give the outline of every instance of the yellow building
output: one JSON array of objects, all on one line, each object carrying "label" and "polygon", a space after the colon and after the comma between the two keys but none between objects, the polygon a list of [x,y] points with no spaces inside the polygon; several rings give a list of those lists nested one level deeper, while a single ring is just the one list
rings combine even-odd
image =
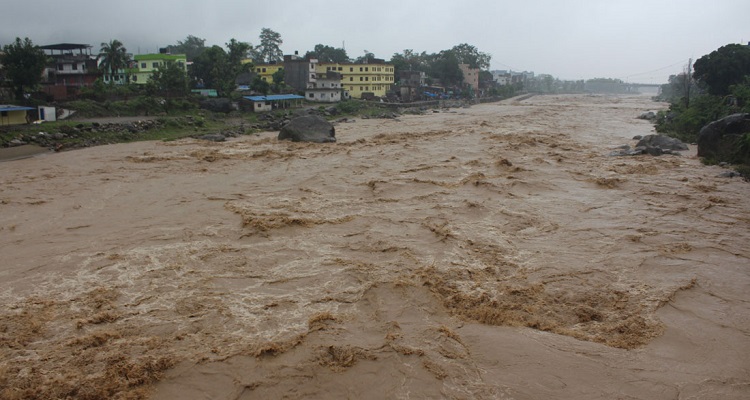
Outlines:
[{"label": "yellow building", "polygon": [[285,69],[284,68],[283,64],[259,64],[254,66],[253,70],[260,78],[269,83],[273,83],[273,76],[277,71]]},{"label": "yellow building", "polygon": [[341,86],[352,98],[361,98],[363,93],[371,93],[379,97],[384,97],[394,83],[394,68],[391,64],[381,63],[357,64],[320,63],[315,67],[317,75],[324,76],[329,71],[337,72],[342,75]]}]

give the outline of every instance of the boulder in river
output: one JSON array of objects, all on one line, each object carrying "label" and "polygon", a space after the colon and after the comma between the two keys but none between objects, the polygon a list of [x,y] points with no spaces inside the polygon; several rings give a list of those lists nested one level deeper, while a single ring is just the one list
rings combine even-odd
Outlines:
[{"label": "boulder in river", "polygon": [[310,142],[321,143],[336,142],[335,129],[333,125],[322,117],[310,115],[294,118],[281,128],[278,137],[279,140],[290,140],[296,142]]}]

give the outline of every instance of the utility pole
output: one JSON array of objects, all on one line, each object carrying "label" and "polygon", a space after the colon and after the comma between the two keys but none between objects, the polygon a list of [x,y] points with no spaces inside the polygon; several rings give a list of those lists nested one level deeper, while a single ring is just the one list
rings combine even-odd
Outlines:
[{"label": "utility pole", "polygon": [[688,63],[687,70],[685,76],[685,97],[686,101],[685,103],[686,109],[689,108],[690,98],[691,77],[692,59],[693,58],[690,58]]}]

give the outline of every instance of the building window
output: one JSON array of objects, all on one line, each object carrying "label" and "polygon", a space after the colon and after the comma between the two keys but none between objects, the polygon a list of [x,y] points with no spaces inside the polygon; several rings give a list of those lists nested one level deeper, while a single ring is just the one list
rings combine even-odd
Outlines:
[{"label": "building window", "polygon": [[146,63],[144,62],[139,65],[141,65],[141,69],[145,69],[146,67]]},{"label": "building window", "polygon": [[344,69],[342,67],[338,67],[338,71],[342,71]]},{"label": "building window", "polygon": [[353,81],[353,77],[350,77],[350,81]]},{"label": "building window", "polygon": [[310,98],[314,98],[314,93],[310,93],[309,96]]},{"label": "building window", "polygon": [[159,62],[153,62],[152,64],[152,68],[157,68],[159,66]]},{"label": "building window", "polygon": [[77,63],[73,63],[72,66],[72,70],[78,70],[78,65]]},{"label": "building window", "polygon": [[369,77],[365,77],[365,81],[369,81]]},{"label": "building window", "polygon": [[266,72],[266,68],[262,68],[262,72],[265,73]]},{"label": "building window", "polygon": [[60,71],[64,70],[64,68],[63,64],[58,64],[57,67],[58,70]]},{"label": "building window", "polygon": [[350,67],[350,72],[353,72],[353,67]]}]

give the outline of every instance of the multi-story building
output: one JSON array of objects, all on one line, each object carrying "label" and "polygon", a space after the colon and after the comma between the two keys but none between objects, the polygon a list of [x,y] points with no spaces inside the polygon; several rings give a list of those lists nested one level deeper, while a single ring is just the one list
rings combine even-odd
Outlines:
[{"label": "multi-story building", "polygon": [[284,69],[284,63],[271,63],[269,64],[258,64],[254,66],[253,71],[264,81],[269,83],[273,83],[273,75],[277,72]]},{"label": "multi-story building", "polygon": [[134,56],[134,67],[131,71],[131,75],[130,82],[137,84],[146,84],[149,80],[153,72],[159,67],[164,65],[168,62],[174,62],[187,73],[187,60],[185,54],[176,54],[160,53],[158,54],[143,54]]},{"label": "multi-story building", "polygon": [[462,72],[464,77],[463,82],[464,86],[470,90],[476,97],[479,92],[479,80],[480,68],[471,68],[469,64],[459,64],[459,68]]},{"label": "multi-story building", "polygon": [[310,101],[327,102],[337,102],[341,101],[343,92],[342,85],[341,74],[329,70],[326,74],[321,75],[317,75],[314,81],[309,83],[307,88],[305,91],[305,98]]},{"label": "multi-story building", "polygon": [[303,92],[311,85],[309,84],[316,81],[316,67],[318,63],[318,59],[303,59],[296,54],[294,55],[284,55],[284,82],[298,92]]},{"label": "multi-story building", "polygon": [[91,54],[91,45],[85,44],[61,43],[39,47],[49,56],[51,61],[43,72],[43,82],[45,92],[56,99],[63,99],[76,94],[81,87],[92,85],[102,75],[97,67],[96,57]]},{"label": "multi-story building", "polygon": [[324,76],[328,71],[337,72],[342,76],[341,84],[344,90],[353,98],[362,98],[364,94],[370,93],[372,95],[380,97],[384,97],[394,83],[394,67],[379,60],[377,62],[364,64],[334,63],[318,63],[316,67],[316,75]]}]

